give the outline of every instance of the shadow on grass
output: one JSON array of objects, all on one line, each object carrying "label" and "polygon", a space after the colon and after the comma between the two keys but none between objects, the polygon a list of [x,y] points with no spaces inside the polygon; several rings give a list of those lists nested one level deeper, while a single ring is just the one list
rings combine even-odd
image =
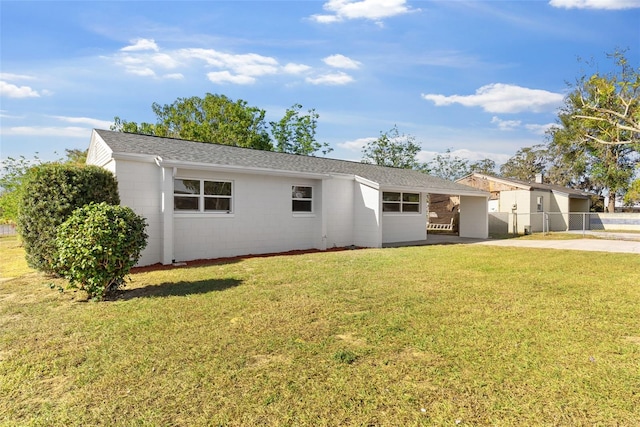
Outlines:
[{"label": "shadow on grass", "polygon": [[242,280],[228,278],[230,279],[215,279],[192,282],[180,281],[182,282],[169,282],[156,285],[148,285],[140,288],[130,289],[121,289],[114,295],[107,299],[112,301],[121,300],[128,300],[136,298],[147,298],[194,295],[212,292],[221,291],[238,286],[242,283]]}]

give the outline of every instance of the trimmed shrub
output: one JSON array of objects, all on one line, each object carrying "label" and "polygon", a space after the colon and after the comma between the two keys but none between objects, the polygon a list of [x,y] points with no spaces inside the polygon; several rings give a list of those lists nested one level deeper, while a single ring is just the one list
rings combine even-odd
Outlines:
[{"label": "trimmed shrub", "polygon": [[106,202],[112,204],[119,204],[117,181],[111,172],[96,166],[81,166],[66,164],[49,163],[36,166],[30,169],[22,185],[17,225],[25,248],[27,264],[31,267],[49,273],[55,273],[54,264],[56,259],[55,246],[56,228],[64,222],[75,209],[93,202]]},{"label": "trimmed shrub", "polygon": [[92,299],[101,300],[109,293],[116,290],[124,284],[125,278],[139,259],[142,251],[146,246],[148,237],[145,232],[146,220],[127,207],[111,205],[104,203],[92,203],[74,211],[72,215],[58,228],[56,242],[57,256],[56,271],[69,280],[70,286],[85,290]]}]

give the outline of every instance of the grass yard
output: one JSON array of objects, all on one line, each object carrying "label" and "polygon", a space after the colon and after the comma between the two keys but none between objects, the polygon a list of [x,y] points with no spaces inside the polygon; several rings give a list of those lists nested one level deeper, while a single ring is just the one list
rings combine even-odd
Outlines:
[{"label": "grass yard", "polygon": [[25,266],[15,238],[0,238],[0,426],[170,426],[219,425],[366,426],[477,425],[632,426],[640,421],[640,259],[639,255],[480,246],[430,246],[392,249],[372,249],[247,259],[222,264],[137,273],[116,301],[88,303],[82,292],[56,290],[62,283],[32,272]]}]

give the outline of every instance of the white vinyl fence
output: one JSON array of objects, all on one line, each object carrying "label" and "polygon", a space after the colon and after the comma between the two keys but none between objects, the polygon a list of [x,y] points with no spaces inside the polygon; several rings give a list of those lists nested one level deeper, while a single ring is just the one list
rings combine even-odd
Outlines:
[{"label": "white vinyl fence", "polygon": [[18,233],[16,230],[15,225],[7,224],[0,224],[0,236],[10,235],[14,235]]},{"label": "white vinyl fence", "polygon": [[553,213],[545,212],[526,214],[503,213],[489,212],[489,233],[494,235],[505,234],[523,234],[579,230],[583,231],[598,230],[627,231],[640,231],[640,214],[636,213],[586,213],[582,212],[570,213]]}]

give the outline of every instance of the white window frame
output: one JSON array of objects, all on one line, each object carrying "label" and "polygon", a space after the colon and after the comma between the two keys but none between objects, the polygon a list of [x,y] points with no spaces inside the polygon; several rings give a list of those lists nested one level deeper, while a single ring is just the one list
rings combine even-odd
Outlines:
[{"label": "white window frame", "polygon": [[[291,198],[291,210],[293,215],[298,216],[308,216],[314,214],[314,198],[315,190],[312,185],[304,184],[292,184],[291,189],[292,193]],[[297,197],[294,193],[296,187],[300,187],[309,188],[311,191],[311,198],[303,197]],[[297,201],[310,202],[311,209],[308,211],[304,210],[295,210],[293,204]]]},{"label": "white window frame", "polygon": [[[234,182],[230,180],[214,179],[204,179],[181,177],[174,177],[174,192],[173,197],[174,209],[174,213],[181,214],[205,214],[210,215],[229,214],[233,214]],[[199,181],[199,194],[179,194],[175,192],[175,181]],[[230,184],[230,195],[211,195],[205,194],[205,182]],[[175,206],[175,197],[190,197],[198,199],[198,209],[188,210],[190,209],[177,209]],[[229,199],[229,209],[219,210],[205,210],[205,200],[208,198],[225,199]]]},{"label": "white window frame", "polygon": [[[422,193],[418,192],[387,191],[383,191],[382,196],[382,213],[385,215],[422,215]],[[385,193],[390,193],[399,194],[399,200],[395,201],[385,201]],[[418,202],[413,202],[405,201],[405,195],[418,195]],[[398,205],[398,210],[389,211],[385,211],[385,204],[389,205],[391,204]],[[419,210],[415,211],[405,211],[404,208],[405,204],[407,206],[417,206]]]}]

